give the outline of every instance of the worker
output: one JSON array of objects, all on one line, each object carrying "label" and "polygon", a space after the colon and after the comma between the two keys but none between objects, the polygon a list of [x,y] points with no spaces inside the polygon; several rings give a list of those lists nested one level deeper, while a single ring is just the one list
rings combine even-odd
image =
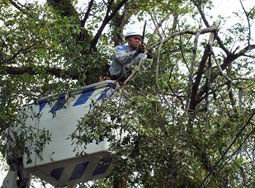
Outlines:
[{"label": "worker", "polygon": [[131,30],[127,32],[125,36],[125,40],[127,41],[127,45],[119,45],[115,47],[112,63],[109,69],[109,75],[112,80],[117,80],[121,82],[124,82],[128,77],[131,73],[132,67],[134,65],[138,65],[138,64],[141,59],[141,58],[145,57],[144,52],[144,47],[142,43],[143,37],[141,33],[139,31],[135,30]]}]

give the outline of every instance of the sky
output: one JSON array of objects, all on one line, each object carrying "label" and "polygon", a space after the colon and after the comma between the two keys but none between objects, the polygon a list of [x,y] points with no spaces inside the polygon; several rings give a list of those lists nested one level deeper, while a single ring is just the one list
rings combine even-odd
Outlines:
[{"label": "sky", "polygon": [[[209,14],[213,16],[213,19],[209,19],[212,20],[217,20],[217,18],[219,15],[225,17],[229,16],[229,22],[222,26],[228,26],[228,24],[232,24],[231,20],[235,19],[235,18],[232,13],[238,10],[242,10],[240,8],[240,0],[213,0],[214,4],[214,8],[210,11],[209,10]],[[7,173],[6,168],[7,170],[6,164],[2,163],[0,163],[0,185],[2,185],[2,182]],[[243,0],[243,3],[246,10],[248,10],[253,7],[254,8],[255,4],[255,0]],[[31,0],[30,1],[26,0],[20,0],[19,2],[23,3],[26,2],[31,2]],[[79,0],[79,4],[82,5],[84,1],[80,0]],[[39,184],[35,184],[36,188],[40,188]],[[46,1],[44,0],[40,0],[41,3]],[[253,38],[255,34],[255,33],[254,33]],[[252,30],[255,31],[255,29]],[[253,27],[254,29],[254,24]]]}]

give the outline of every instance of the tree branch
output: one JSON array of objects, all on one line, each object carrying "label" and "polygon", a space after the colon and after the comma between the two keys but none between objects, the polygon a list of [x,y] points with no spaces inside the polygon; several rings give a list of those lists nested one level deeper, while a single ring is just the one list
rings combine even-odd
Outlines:
[{"label": "tree branch", "polygon": [[225,59],[222,65],[221,64],[221,69],[224,70],[225,70],[228,65],[229,65],[235,60],[241,56],[244,56],[246,52],[251,50],[255,49],[255,45],[249,45],[239,51],[238,53],[234,54],[229,54]]},{"label": "tree branch", "polygon": [[191,92],[189,106],[188,104],[187,108],[189,111],[193,111],[195,108],[197,104],[197,94],[199,85],[201,81],[202,75],[204,71],[203,71],[207,60],[210,55],[210,48],[208,44],[207,46],[202,57],[201,61],[200,61],[196,77],[195,81],[192,86]]},{"label": "tree branch", "polygon": [[[218,24],[215,24],[210,27],[205,28],[198,31],[194,31],[189,29],[183,31],[175,32],[171,34],[167,37],[164,39],[163,40],[163,44],[164,44],[170,40],[171,39],[175,37],[180,35],[187,34],[195,35],[199,32],[201,34],[203,34],[213,32],[217,30],[218,28]],[[158,46],[162,41],[158,42],[157,42],[153,44],[147,45],[151,47],[148,49],[152,49]]]},{"label": "tree branch", "polygon": [[26,11],[23,9],[22,9],[21,5],[12,0],[9,0],[12,5],[17,9],[22,12],[26,14]]},{"label": "tree branch", "polygon": [[[210,26],[209,22],[207,20],[205,15],[203,11],[199,5],[196,0],[192,0],[192,1],[197,8],[205,25],[208,27]],[[229,50],[226,48],[221,40],[217,34],[216,39],[220,47],[227,55],[230,54]]]},{"label": "tree branch", "polygon": [[[245,53],[250,50],[255,49],[255,45],[251,45],[249,46],[248,46],[244,48],[237,53],[235,54],[231,54],[231,53],[225,58],[224,58],[223,62],[220,66],[221,70],[221,72],[220,71],[218,67],[218,70],[219,71],[214,71],[212,74],[211,79],[210,77],[210,82],[213,82],[220,74],[221,76],[221,73],[222,72],[234,61],[238,58],[242,56],[245,56]],[[201,89],[197,96],[198,98],[198,102],[199,102],[201,97],[205,94],[207,86],[205,84]],[[214,67],[214,69],[217,68],[217,67]]]},{"label": "tree branch", "polygon": [[108,7],[107,13],[101,25],[96,34],[92,40],[90,44],[90,49],[94,51],[95,51],[95,48],[98,41],[106,25],[110,22],[120,9],[121,8],[129,1],[127,0],[122,0],[116,7],[109,16],[108,14],[110,10],[110,7]]},{"label": "tree branch", "polygon": [[91,10],[92,6],[94,2],[94,0],[91,0],[89,3],[87,11],[84,17],[81,22],[81,27],[84,27],[87,20],[89,16],[89,14]]},{"label": "tree branch", "polygon": [[192,65],[190,69],[191,71],[190,75],[189,82],[191,89],[190,95],[189,99],[187,103],[187,108],[189,111],[193,111],[195,108],[197,104],[197,96],[198,88],[200,84],[202,77],[203,72],[204,74],[204,68],[208,58],[211,54],[211,45],[212,45],[216,35],[216,32],[219,26],[219,23],[214,23],[214,29],[209,38],[209,41],[203,55],[201,60],[199,64],[198,70],[196,76],[195,82],[193,84],[193,67],[195,63],[196,52],[196,48],[198,36],[202,33],[203,30],[202,30],[196,34],[195,40],[194,43],[194,48],[193,52]]},{"label": "tree branch", "polygon": [[250,45],[251,35],[251,26],[249,16],[251,12],[248,13],[245,9],[245,8],[243,4],[242,0],[240,0],[240,3],[243,10],[246,16],[247,21],[248,25],[248,32],[249,30],[248,35],[248,47]]},{"label": "tree branch", "polygon": [[[200,65],[199,69],[198,70],[197,77],[196,81],[198,81],[198,83],[195,82],[193,86],[193,81],[194,67],[196,59],[196,55],[197,49],[198,39],[200,35],[200,32],[197,32],[195,36],[194,43],[193,51],[191,61],[191,67],[189,69],[190,73],[189,74],[189,87],[190,91],[188,95],[187,104],[187,109],[191,109],[190,108],[191,103],[189,101],[191,100],[192,102],[193,96],[195,102],[195,97],[192,95],[194,95],[196,96],[197,91],[202,75],[205,64],[209,55],[207,48],[206,48],[205,52],[206,52],[207,52],[205,57],[205,53],[204,54],[202,58],[202,60],[199,65]],[[196,89],[194,89],[194,85],[197,85]],[[196,91],[195,94],[192,93],[195,91]],[[208,44],[207,46],[209,46]]]},{"label": "tree branch", "polygon": [[30,52],[32,49],[36,44],[35,42],[34,44],[25,48],[21,47],[18,51],[17,49],[17,52],[12,55],[13,56],[7,59],[0,58],[0,63],[3,63],[1,64],[8,62],[12,62],[16,57],[22,53],[24,54]]},{"label": "tree branch", "polygon": [[[18,75],[27,74],[25,73],[32,75],[39,75],[40,73],[40,72],[29,67],[19,67],[5,66],[1,66],[2,70],[3,70],[0,74],[6,73],[10,75]],[[79,79],[79,75],[75,74],[75,73],[60,69],[60,68],[41,67],[40,67],[40,69],[45,71],[45,72],[55,76],[59,78],[64,78],[64,79],[68,78],[75,79]]]}]

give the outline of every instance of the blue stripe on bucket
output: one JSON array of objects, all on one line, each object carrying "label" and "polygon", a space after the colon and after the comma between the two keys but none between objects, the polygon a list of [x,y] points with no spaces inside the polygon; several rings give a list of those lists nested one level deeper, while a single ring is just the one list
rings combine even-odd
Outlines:
[{"label": "blue stripe on bucket", "polygon": [[64,94],[60,96],[59,97],[57,101],[53,106],[49,112],[53,113],[54,112],[61,109],[62,107],[63,109],[65,102],[66,104],[65,94]]},{"label": "blue stripe on bucket", "polygon": [[89,162],[82,162],[84,163],[77,164],[74,169],[70,178],[69,177],[69,181],[73,180],[80,179],[84,173],[87,167]]},{"label": "blue stripe on bucket", "polygon": [[104,157],[106,158],[102,158],[96,168],[94,172],[93,171],[93,176],[104,174],[106,172],[112,161],[112,158],[108,158]]},{"label": "blue stripe on bucket", "polygon": [[39,108],[39,112],[41,112],[46,105],[47,103],[47,101],[40,103]]},{"label": "blue stripe on bucket", "polygon": [[107,87],[103,90],[101,94],[98,98],[97,100],[102,100],[102,99],[110,97],[114,91],[114,89],[113,88],[108,86],[109,87]]},{"label": "blue stripe on bucket", "polygon": [[74,104],[73,106],[77,106],[83,104],[85,104],[88,100],[91,95],[92,95],[95,90],[96,89],[90,89],[92,90],[87,90],[86,92],[86,90],[82,92],[82,93],[75,103]]},{"label": "blue stripe on bucket", "polygon": [[53,169],[50,174],[50,177],[55,178],[53,179],[59,180],[64,170],[64,167],[60,167],[62,168]]}]

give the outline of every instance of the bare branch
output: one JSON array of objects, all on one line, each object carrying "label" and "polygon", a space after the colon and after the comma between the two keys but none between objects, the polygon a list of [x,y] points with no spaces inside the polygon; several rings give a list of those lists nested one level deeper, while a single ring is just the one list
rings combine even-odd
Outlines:
[{"label": "bare branch", "polygon": [[248,25],[248,31],[249,29],[248,38],[248,46],[250,46],[251,34],[251,26],[249,17],[249,13],[246,11],[244,6],[242,2],[242,0],[240,0],[240,3],[244,12],[245,13]]}]

